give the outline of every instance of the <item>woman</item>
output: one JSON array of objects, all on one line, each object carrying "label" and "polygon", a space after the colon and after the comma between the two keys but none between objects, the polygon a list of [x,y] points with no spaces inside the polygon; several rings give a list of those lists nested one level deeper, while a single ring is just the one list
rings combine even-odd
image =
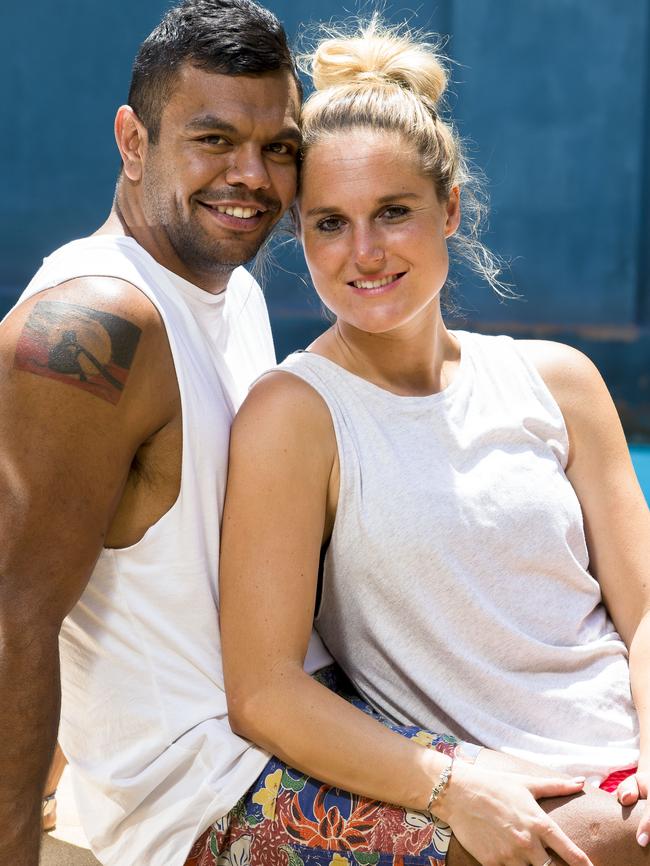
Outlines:
[{"label": "woman", "polygon": [[[471,261],[496,283],[492,261],[471,232],[460,233],[462,197],[468,192],[466,167],[455,134],[438,112],[447,77],[439,59],[427,46],[373,25],[357,37],[325,40],[312,58],[316,92],[304,107],[304,157],[298,207],[299,233],[316,291],[337,321],[304,352],[290,357],[254,387],[235,421],[223,532],[221,608],[225,679],[232,727],[285,761],[265,776],[252,800],[269,808],[248,836],[249,851],[276,850],[263,833],[266,818],[280,832],[289,863],[307,862],[311,844],[337,854],[313,863],[444,863],[446,821],[454,835],[446,862],[544,866],[590,862],[565,836],[560,826],[598,863],[648,863],[649,700],[650,590],[644,569],[650,554],[650,525],[612,402],[591,363],[569,347],[448,331],[441,316],[440,295],[448,276],[448,244],[459,232]],[[328,648],[377,715],[363,711],[302,670],[313,617]],[[367,824],[385,820],[377,800],[403,807],[403,821],[428,829],[419,842],[400,829],[394,846],[347,834],[361,801]],[[560,773],[610,780],[614,769],[627,777],[618,787],[618,802],[637,808],[626,824],[615,798],[598,791],[562,802],[545,801],[548,817],[533,799],[575,793],[582,781],[562,790]],[[363,796],[341,818],[326,802],[337,795],[313,780]],[[310,819],[291,785],[306,775],[317,792]],[[539,761],[549,778],[540,779],[519,759]],[[465,740],[510,753],[471,752]],[[427,731],[450,731],[443,740]]]}]

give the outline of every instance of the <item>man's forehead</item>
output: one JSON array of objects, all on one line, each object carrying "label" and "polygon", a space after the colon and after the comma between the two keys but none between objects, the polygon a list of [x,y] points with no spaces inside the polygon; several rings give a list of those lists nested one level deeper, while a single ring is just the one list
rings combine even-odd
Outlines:
[{"label": "man's forehead", "polygon": [[172,92],[163,113],[187,123],[197,124],[203,118],[219,118],[236,126],[239,119],[252,117],[261,122],[280,123],[284,126],[297,128],[300,110],[300,95],[295,79],[289,70],[281,69],[254,75],[232,75],[205,69],[186,63],[179,69]]}]

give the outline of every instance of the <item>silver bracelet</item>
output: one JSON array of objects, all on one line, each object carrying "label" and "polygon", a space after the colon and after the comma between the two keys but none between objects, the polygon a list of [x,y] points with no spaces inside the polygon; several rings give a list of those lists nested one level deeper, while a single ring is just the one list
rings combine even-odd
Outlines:
[{"label": "silver bracelet", "polygon": [[448,786],[452,773],[455,757],[452,755],[450,762],[444,770],[441,773],[435,785],[433,786],[427,806],[427,811],[431,812],[432,806]]}]

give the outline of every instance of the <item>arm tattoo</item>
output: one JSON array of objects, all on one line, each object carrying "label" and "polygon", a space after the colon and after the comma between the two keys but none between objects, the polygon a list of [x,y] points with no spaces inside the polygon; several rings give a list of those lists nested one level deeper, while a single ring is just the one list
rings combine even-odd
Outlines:
[{"label": "arm tattoo", "polygon": [[125,385],[142,330],[132,323],[113,314],[59,301],[38,301],[31,312],[18,340],[14,362],[15,368],[79,387],[113,404],[117,404]]}]

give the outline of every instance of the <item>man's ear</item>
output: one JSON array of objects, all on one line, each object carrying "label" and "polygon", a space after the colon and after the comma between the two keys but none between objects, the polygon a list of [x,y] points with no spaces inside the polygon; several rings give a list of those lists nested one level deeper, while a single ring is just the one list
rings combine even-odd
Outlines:
[{"label": "man's ear", "polygon": [[446,207],[447,215],[445,225],[445,238],[451,237],[457,230],[459,226],[461,217],[460,192],[459,186],[454,186],[451,191]]},{"label": "man's ear", "polygon": [[148,143],[148,137],[146,129],[132,108],[127,105],[121,105],[117,112],[114,127],[116,141],[123,163],[123,170],[128,179],[136,183],[141,180],[143,171],[143,163]]}]

